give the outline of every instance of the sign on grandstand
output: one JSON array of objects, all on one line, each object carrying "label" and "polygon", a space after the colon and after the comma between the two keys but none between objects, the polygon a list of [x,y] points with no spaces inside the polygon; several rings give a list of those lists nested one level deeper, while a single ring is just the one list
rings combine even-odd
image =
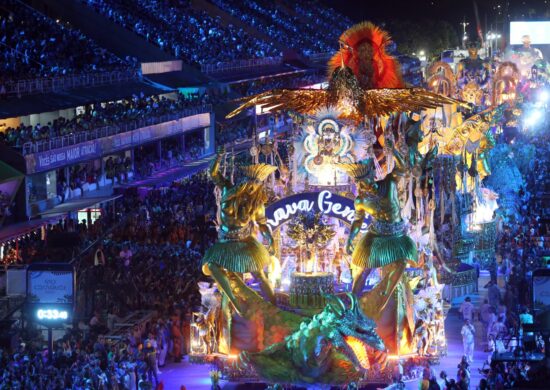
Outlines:
[{"label": "sign on grandstand", "polygon": [[33,264],[28,267],[27,272],[27,291],[26,302],[37,321],[55,322],[63,322],[69,320],[72,315],[75,298],[75,275],[72,266],[65,264]]}]

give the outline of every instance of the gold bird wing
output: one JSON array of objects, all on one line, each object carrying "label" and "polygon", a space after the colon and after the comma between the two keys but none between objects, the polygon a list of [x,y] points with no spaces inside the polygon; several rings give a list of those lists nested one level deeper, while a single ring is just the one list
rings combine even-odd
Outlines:
[{"label": "gold bird wing", "polygon": [[455,103],[467,107],[467,104],[451,98],[431,92],[422,88],[405,88],[401,89],[377,89],[365,90],[363,94],[364,100],[360,107],[362,115],[369,117],[384,116],[399,112],[411,112],[440,107],[446,104],[451,104]]},{"label": "gold bird wing", "polygon": [[293,111],[305,114],[313,114],[319,108],[327,105],[328,94],[327,90],[311,89],[299,89],[295,90],[287,89],[274,89],[255,95],[239,99],[243,103],[225,117],[229,119],[250,108],[260,105],[265,108],[268,108],[271,112],[284,111]]},{"label": "gold bird wing", "polygon": [[[384,116],[399,112],[419,111],[423,109],[434,108],[447,104],[457,103],[462,105],[466,104],[457,100],[434,93],[421,88],[403,88],[401,89],[374,89],[364,90],[360,102],[351,102],[344,100],[339,100],[336,104],[336,109],[341,112],[340,119],[350,119],[360,122],[366,117],[373,117]],[[242,104],[226,116],[232,118],[246,109],[259,105],[268,108],[271,112],[284,111],[293,111],[305,114],[314,114],[319,108],[329,106],[329,101],[333,101],[330,90],[299,89],[295,90],[287,89],[277,89],[268,91],[249,97],[241,99]]]}]

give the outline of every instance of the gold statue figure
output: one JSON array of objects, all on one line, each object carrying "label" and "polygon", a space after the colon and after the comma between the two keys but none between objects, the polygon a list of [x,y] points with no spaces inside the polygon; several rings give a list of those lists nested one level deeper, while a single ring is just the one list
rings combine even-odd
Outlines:
[{"label": "gold statue figure", "polygon": [[[274,255],[273,244],[273,239],[269,228],[266,223],[265,210],[265,204],[267,197],[263,183],[266,178],[277,169],[274,165],[258,164],[242,167],[244,181],[233,183],[220,172],[220,165],[225,153],[223,147],[218,149],[217,155],[210,168],[210,174],[214,182],[221,190],[221,222],[219,227],[218,240],[212,247],[207,250],[203,259],[203,272],[213,277],[221,291],[225,293],[237,312],[242,313],[242,309],[231,288],[229,280],[229,274],[252,273],[260,283],[261,290],[270,302],[275,303],[274,292],[264,272],[264,268],[270,264],[270,253]],[[254,236],[254,226],[257,226],[264,238],[269,242],[269,252]]]},{"label": "gold statue figure", "polygon": [[[407,262],[417,262],[417,249],[413,240],[407,236],[405,222],[401,216],[401,208],[399,203],[397,183],[407,170],[407,166],[402,156],[392,142],[387,141],[387,146],[392,150],[395,161],[395,168],[383,179],[376,182],[374,178],[374,165],[371,158],[360,163],[338,165],[355,179],[358,189],[358,194],[355,200],[355,218],[352,224],[345,251],[352,255],[352,262],[355,267],[352,290],[355,295],[359,296],[372,269],[382,267],[383,280],[379,282],[384,284],[379,291],[381,296],[376,298],[379,303],[378,310],[382,311],[404,273]],[[364,219],[367,213],[373,217],[373,222],[369,230],[354,247],[353,242],[360,230]]]}]

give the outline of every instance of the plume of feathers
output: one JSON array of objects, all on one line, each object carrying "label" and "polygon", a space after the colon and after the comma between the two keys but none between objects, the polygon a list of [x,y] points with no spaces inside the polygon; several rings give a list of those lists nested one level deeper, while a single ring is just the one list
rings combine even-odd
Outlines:
[{"label": "plume of feathers", "polygon": [[405,87],[401,74],[399,63],[395,58],[386,52],[386,47],[391,41],[389,34],[370,22],[363,22],[353,26],[344,32],[340,37],[341,49],[328,61],[329,79],[337,69],[341,67],[349,67],[357,79],[361,87],[366,89],[391,88],[401,88]]}]

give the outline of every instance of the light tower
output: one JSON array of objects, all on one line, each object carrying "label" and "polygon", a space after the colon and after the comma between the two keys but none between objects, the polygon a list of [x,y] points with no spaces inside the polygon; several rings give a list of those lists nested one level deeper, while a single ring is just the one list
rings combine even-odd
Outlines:
[{"label": "light tower", "polygon": [[463,31],[462,46],[464,50],[466,47],[466,42],[468,38],[466,30],[466,28],[469,24],[469,23],[465,21],[465,16],[462,23],[461,21],[460,25],[463,27]]}]

